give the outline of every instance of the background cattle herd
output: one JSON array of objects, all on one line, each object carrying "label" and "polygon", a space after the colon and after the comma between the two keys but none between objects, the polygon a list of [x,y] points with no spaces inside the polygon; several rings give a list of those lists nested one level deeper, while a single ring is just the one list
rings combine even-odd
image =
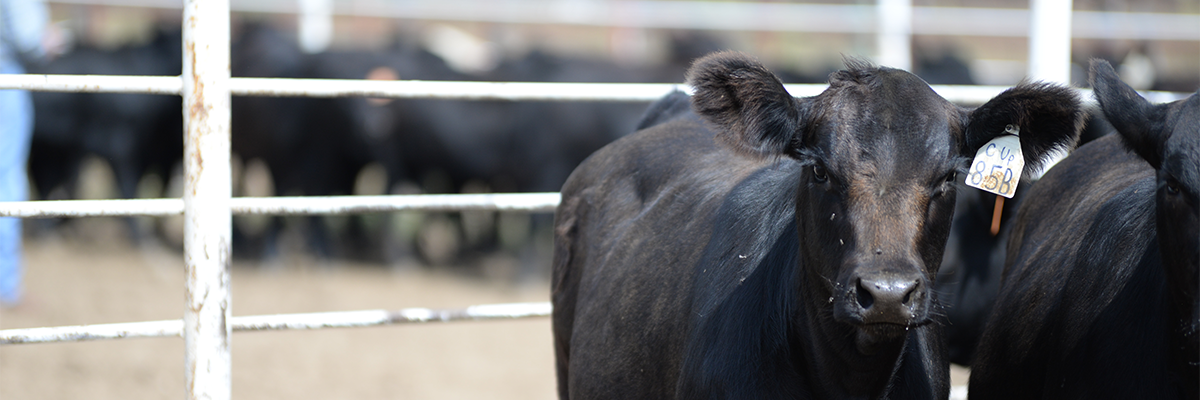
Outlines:
[{"label": "background cattle herd", "polygon": [[[1023,182],[1011,201],[964,186],[959,173],[952,222],[932,291],[934,315],[945,320],[946,360],[965,366],[982,357],[1002,373],[978,372],[979,386],[1001,398],[1025,398],[1034,394],[1010,383],[1029,382],[1049,398],[1126,398],[1147,395],[1146,386],[1115,384],[1133,379],[1160,389],[1153,398],[1197,398],[1199,386],[1197,235],[1198,113],[1196,96],[1172,105],[1140,104],[1110,69],[1099,69],[1098,107],[1086,108],[1077,145],[1089,150],[1059,165],[1089,169],[1087,174],[1059,167],[1045,181],[1110,200],[1089,214],[1076,214],[1067,202],[1083,204],[1088,200],[1041,182]],[[579,164],[604,146],[656,122],[645,104],[614,102],[540,102],[235,96],[232,101],[232,149],[236,156],[234,196],[448,193],[471,192],[558,192]],[[385,263],[416,260],[428,265],[472,265],[490,253],[505,252],[520,260],[519,279],[547,279],[551,274],[553,216],[543,214],[465,212],[440,214],[402,213],[345,217],[234,217],[234,257],[269,261],[297,248],[318,259],[351,259]],[[116,197],[178,197],[182,139],[181,100],[176,96],[35,92],[36,115],[29,170],[34,199],[77,199],[90,160],[101,159],[111,168]],[[673,34],[669,56],[660,64],[639,67],[539,50],[504,59],[486,71],[463,72],[413,39],[397,33],[384,51],[333,50],[306,54],[291,35],[267,23],[236,25],[230,66],[235,77],[567,82],[680,82],[694,59],[729,46],[713,36],[690,33]],[[129,75],[180,75],[180,32],[166,28],[142,44],[100,48],[83,43],[29,73]],[[914,73],[930,84],[974,84],[964,60],[950,54],[915,58]],[[181,246],[179,228],[168,219],[130,219],[125,221],[130,242]],[[30,220],[27,237],[72,233],[71,220]],[[773,70],[786,83],[824,83],[828,76]],[[1046,322],[1045,328],[1013,326],[995,329],[997,314],[1016,320]],[[1131,361],[1127,368],[1103,369],[1089,354]],[[1039,269],[1039,260],[1056,260],[1063,270]],[[1133,171],[1124,177],[1104,175],[1117,169]],[[1195,90],[1195,81],[1167,89]],[[1059,221],[1049,232],[1037,220]],[[1097,329],[1120,330],[1115,337],[1102,335]],[[1034,297],[1012,286],[1047,294]],[[1012,353],[1040,354],[1031,358],[1014,357]],[[1071,321],[1091,328],[1073,331]],[[301,243],[288,249],[285,240]]]},{"label": "background cattle herd", "polygon": [[[232,148],[235,155],[235,196],[498,192],[557,192],[571,170],[596,149],[632,131],[646,105],[626,102],[531,102],[234,96],[232,106]],[[35,92],[36,122],[30,157],[30,179],[37,199],[67,199],[91,196],[128,198],[178,196],[182,148],[180,100],[172,96]],[[235,27],[231,58],[232,76],[246,77],[552,82],[621,82],[644,83],[681,82],[684,72],[693,59],[728,46],[715,35],[681,32],[672,35],[667,60],[654,65],[634,67],[608,60],[535,50],[508,58],[484,72],[462,72],[426,48],[415,38],[399,33],[383,51],[333,50],[312,54],[303,52],[293,35],[267,23],[251,22]],[[472,255],[505,247],[522,255],[525,265],[548,261],[548,252],[533,256],[532,236],[548,243],[548,215],[521,216],[468,213],[464,214],[293,218],[235,217],[234,256],[252,259],[277,257],[279,233],[286,231],[305,236],[298,249],[320,258],[343,258],[389,262],[415,258],[434,265],[470,261]],[[31,73],[61,74],[179,75],[180,31],[166,27],[158,30],[144,43],[102,48],[83,42]],[[964,60],[947,53],[919,58],[915,70],[933,84],[974,84]],[[128,219],[128,236],[135,243],[159,240],[178,247],[178,225],[169,220]],[[79,194],[81,167],[94,156],[108,163],[116,189],[111,195]],[[823,83],[826,74],[776,72],[788,83]],[[47,226],[70,225],[69,220],[31,222],[35,234],[47,234]]]}]

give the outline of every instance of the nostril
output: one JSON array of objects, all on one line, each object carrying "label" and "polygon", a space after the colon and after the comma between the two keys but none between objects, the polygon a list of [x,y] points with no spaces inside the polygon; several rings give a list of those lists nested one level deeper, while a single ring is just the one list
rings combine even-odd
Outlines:
[{"label": "nostril", "polygon": [[903,298],[901,302],[902,305],[909,305],[911,300],[914,293],[916,293],[920,283],[918,279],[917,281],[913,281],[911,288],[905,293]]},{"label": "nostril", "polygon": [[857,296],[857,300],[861,308],[865,310],[870,308],[874,303],[874,298],[871,293],[871,290],[863,286],[862,280],[860,278],[857,283],[856,292]]}]

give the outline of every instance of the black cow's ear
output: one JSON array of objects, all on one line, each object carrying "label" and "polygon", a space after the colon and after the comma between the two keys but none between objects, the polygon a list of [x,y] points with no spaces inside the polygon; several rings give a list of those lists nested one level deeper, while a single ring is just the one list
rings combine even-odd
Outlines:
[{"label": "black cow's ear", "polygon": [[1090,69],[1089,80],[1093,88],[1094,95],[1109,122],[1123,138],[1127,146],[1156,169],[1160,168],[1163,145],[1167,138],[1161,125],[1163,119],[1162,114],[1166,107],[1153,105],[1141,96],[1132,88],[1121,81],[1113,67],[1106,60],[1092,59]]},{"label": "black cow's ear", "polygon": [[1041,171],[1050,153],[1060,151],[1070,151],[1076,146],[1087,115],[1077,92],[1069,87],[1048,83],[1022,83],[996,96],[983,105],[967,113],[963,155],[973,157],[978,149],[992,139],[1005,132],[1008,125],[1018,127],[1022,153],[1025,159],[1025,171]]},{"label": "black cow's ear", "polygon": [[717,52],[698,59],[687,73],[687,83],[693,87],[692,106],[695,112],[718,128],[718,137],[740,152],[752,156],[767,157],[794,154],[793,141],[797,140],[800,123],[800,109],[797,101],[788,93],[779,79],[762,65],[748,56],[735,52]]}]

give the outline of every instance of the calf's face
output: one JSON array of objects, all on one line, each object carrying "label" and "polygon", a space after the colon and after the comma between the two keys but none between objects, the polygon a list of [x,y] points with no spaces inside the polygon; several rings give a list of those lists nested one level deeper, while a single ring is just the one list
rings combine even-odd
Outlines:
[{"label": "calf's face", "polygon": [[796,200],[796,222],[800,236],[804,287],[800,287],[804,307],[854,328],[859,351],[870,352],[871,344],[902,337],[908,329],[931,322],[932,282],[942,258],[954,206],[954,183],[977,149],[1012,125],[1019,127],[1026,164],[1036,167],[1049,150],[1074,146],[1083,119],[1078,100],[1071,89],[1047,85],[1024,85],[1013,88],[974,110],[963,109],[938,96],[924,81],[909,73],[850,60],[847,69],[831,75],[829,89],[816,97],[793,99],[771,73],[751,59],[735,53],[717,53],[697,61],[689,73],[689,83],[694,86],[693,107],[718,130],[718,137],[745,155],[755,157],[792,157],[804,165]]},{"label": "calf's face", "polygon": [[871,336],[897,336],[909,328],[929,322],[931,278],[936,274],[945,244],[954,203],[954,182],[957,170],[965,164],[955,135],[964,125],[957,108],[934,93],[925,82],[906,72],[889,69],[870,69],[852,64],[850,70],[833,75],[830,88],[810,101],[810,110],[801,139],[800,158],[810,164],[797,197],[798,226],[805,236],[802,240],[810,276],[827,284],[816,287],[833,299],[833,315],[837,320],[865,328]]},{"label": "calf's face", "polygon": [[1185,99],[1165,104],[1151,104],[1120,80],[1110,64],[1102,60],[1093,60],[1091,66],[1090,79],[1097,99],[1106,117],[1122,137],[1127,147],[1149,163],[1157,171],[1156,210],[1156,229],[1168,287],[1173,302],[1188,319],[1181,327],[1188,338],[1189,354],[1195,354],[1200,347],[1200,277],[1200,247],[1196,244],[1200,233],[1198,226],[1198,206],[1200,195],[1200,95],[1195,94]]}]

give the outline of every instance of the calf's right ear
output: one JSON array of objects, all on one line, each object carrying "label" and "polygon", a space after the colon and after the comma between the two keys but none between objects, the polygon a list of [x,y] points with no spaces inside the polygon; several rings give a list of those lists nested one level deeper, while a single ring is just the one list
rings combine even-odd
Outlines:
[{"label": "calf's right ear", "polygon": [[1090,66],[1089,80],[1094,90],[1094,95],[1109,122],[1123,138],[1127,146],[1156,169],[1160,169],[1163,147],[1168,135],[1162,125],[1167,107],[1162,105],[1156,106],[1139,95],[1134,89],[1123,82],[1110,64],[1105,60],[1093,59]]},{"label": "calf's right ear", "polygon": [[764,66],[746,55],[735,52],[717,52],[697,60],[687,73],[687,83],[693,87],[692,106],[695,112],[718,129],[718,138],[731,145],[736,151],[750,156],[767,157],[793,154],[798,144],[801,125],[801,112],[798,101],[788,93],[779,79]]}]

